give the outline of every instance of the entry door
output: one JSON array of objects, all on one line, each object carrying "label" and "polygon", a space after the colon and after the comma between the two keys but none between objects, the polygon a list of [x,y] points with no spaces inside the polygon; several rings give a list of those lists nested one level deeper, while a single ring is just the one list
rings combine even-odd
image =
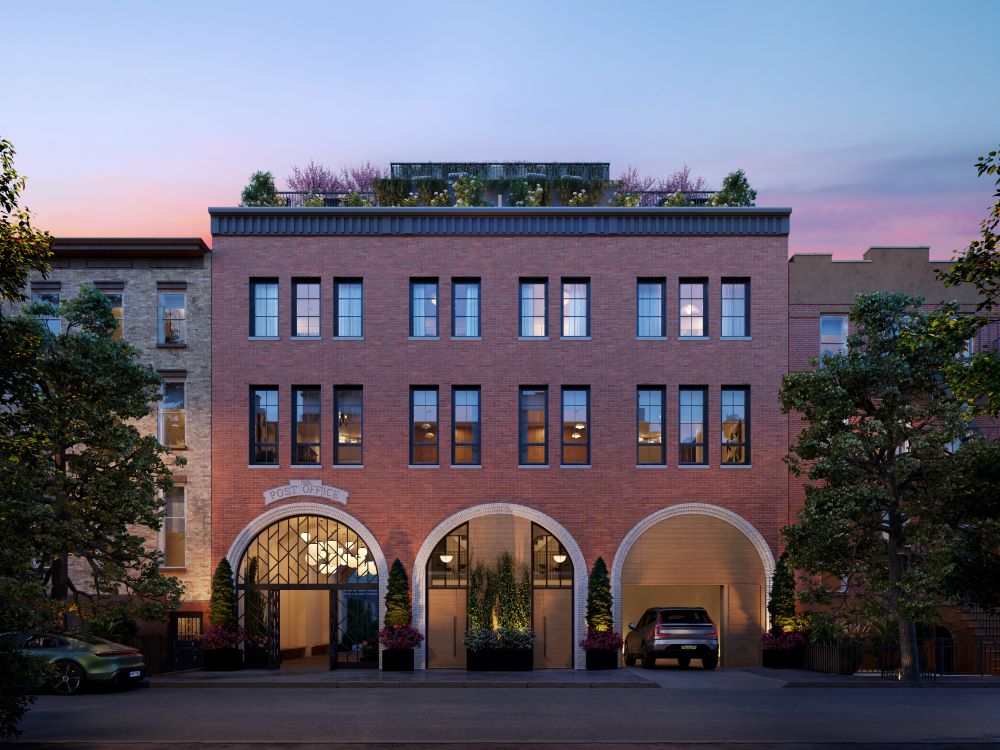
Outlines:
[{"label": "entry door", "polygon": [[378,630],[378,604],[377,591],[369,589],[340,589],[330,591],[330,642],[329,651],[330,669],[349,665],[356,666],[377,667],[379,650],[377,638]]},{"label": "entry door", "polygon": [[454,588],[428,588],[426,653],[428,668],[464,668],[466,664],[466,653],[464,645],[464,638],[466,627],[466,590]]},{"label": "entry door", "polygon": [[266,653],[268,669],[279,669],[281,661],[280,638],[280,591],[270,588],[267,592],[266,611]]},{"label": "entry door", "polygon": [[573,668],[573,613],[572,592],[571,588],[536,588],[533,593],[533,621],[536,638],[534,649],[534,667],[539,668]]}]

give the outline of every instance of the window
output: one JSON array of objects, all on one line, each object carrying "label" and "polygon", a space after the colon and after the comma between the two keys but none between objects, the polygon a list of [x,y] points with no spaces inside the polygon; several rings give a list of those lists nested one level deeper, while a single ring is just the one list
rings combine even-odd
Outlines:
[{"label": "window", "polygon": [[361,279],[348,280],[336,280],[335,287],[335,337],[363,337],[363,285]]},{"label": "window", "polygon": [[114,340],[121,340],[123,336],[123,296],[124,286],[123,282],[103,281],[95,282],[95,287],[107,297],[112,309],[112,313],[116,322],[116,328],[113,336]]},{"label": "window", "polygon": [[294,417],[293,434],[292,463],[297,465],[314,464],[320,464],[320,425],[321,421],[320,388],[313,386],[293,387],[293,413]]},{"label": "window", "polygon": [[567,588],[573,585],[573,566],[566,549],[557,538],[542,527],[536,524],[532,524],[532,587],[537,588]]},{"label": "window", "polygon": [[185,395],[185,382],[167,381],[162,384],[162,398],[159,404],[159,424],[160,442],[169,449],[186,448],[185,428],[186,418]]},{"label": "window", "polygon": [[847,315],[822,315],[820,319],[820,362],[825,356],[846,353],[847,349]]},{"label": "window", "polygon": [[176,486],[163,492],[163,499],[165,511],[161,535],[161,550],[164,556],[163,561],[163,568],[183,568],[185,564],[186,508],[185,486]]},{"label": "window", "polygon": [[749,454],[750,440],[748,415],[749,411],[749,387],[722,387],[721,397],[722,464],[750,464]]},{"label": "window", "polygon": [[748,280],[734,279],[722,279],[722,337],[745,337],[750,336],[749,320],[749,298],[750,284]]},{"label": "window", "polygon": [[251,289],[251,336],[260,337],[278,337],[278,279],[258,279],[250,281]]},{"label": "window", "polygon": [[639,279],[637,287],[637,336],[642,337],[663,337],[665,333],[665,279]]},{"label": "window", "polygon": [[534,280],[521,279],[520,284],[520,337],[547,337],[547,280],[542,279]]},{"label": "window", "polygon": [[438,288],[437,279],[432,280],[411,280],[410,290],[411,308],[411,337],[438,337]]},{"label": "window", "polygon": [[589,327],[589,279],[574,280],[564,279],[562,283],[562,337],[586,337],[590,336]]},{"label": "window", "polygon": [[707,290],[707,282],[703,280],[681,279],[680,284],[680,337],[703,337],[707,335],[707,330],[705,314]]},{"label": "window", "polygon": [[519,463],[523,465],[547,465],[547,387],[522,387],[520,391],[519,404]]},{"label": "window", "polygon": [[590,461],[589,402],[589,388],[562,388],[562,444],[561,463],[565,465],[588,465]]},{"label": "window", "polygon": [[415,465],[438,465],[438,388],[422,388],[411,388],[411,455],[410,464]]},{"label": "window", "polygon": [[637,465],[661,465],[665,463],[665,448],[663,430],[665,419],[664,411],[665,401],[665,392],[663,387],[640,387],[637,391]]},{"label": "window", "polygon": [[340,386],[335,389],[335,402],[334,406],[336,417],[335,427],[336,433],[334,463],[340,465],[361,465],[363,461],[363,388],[359,386]]},{"label": "window", "polygon": [[250,463],[264,465],[278,465],[278,387],[251,387],[250,395],[251,399],[251,432]]},{"label": "window", "polygon": [[468,530],[468,524],[463,524],[444,537],[435,547],[428,563],[428,586],[432,588],[465,588],[468,584],[469,561]]},{"label": "window", "polygon": [[[37,304],[46,304],[54,307],[58,307],[60,303],[60,292],[51,290],[32,291],[32,303]],[[43,313],[35,317],[46,326],[50,332],[56,335],[61,334],[61,321],[57,314],[51,313]]]},{"label": "window", "polygon": [[480,337],[480,281],[476,279],[453,280],[453,337]]},{"label": "window", "polygon": [[319,279],[298,279],[293,281],[293,324],[292,335],[296,337],[320,337],[320,293],[321,287]]},{"label": "window", "polygon": [[703,387],[680,388],[680,451],[679,464],[707,464],[706,437],[706,411],[707,389]]},{"label": "window", "polygon": [[481,465],[481,454],[480,389],[476,387],[456,387],[453,391],[453,440],[452,463],[456,465]]},{"label": "window", "polygon": [[184,344],[186,340],[186,293],[182,291],[161,291],[157,294],[159,299],[158,310],[158,344]]}]

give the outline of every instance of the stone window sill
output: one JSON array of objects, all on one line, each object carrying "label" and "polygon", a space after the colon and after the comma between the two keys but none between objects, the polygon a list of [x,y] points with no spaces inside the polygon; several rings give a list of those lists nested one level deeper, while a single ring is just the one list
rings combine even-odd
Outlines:
[{"label": "stone window sill", "polygon": [[409,464],[407,468],[414,469],[435,469],[435,470],[440,468],[440,464]]},{"label": "stone window sill", "polygon": [[550,465],[546,464],[518,464],[518,469],[548,469]]},{"label": "stone window sill", "polygon": [[331,467],[333,469],[353,469],[351,470],[363,469],[365,468],[364,464],[332,464]]},{"label": "stone window sill", "polygon": [[518,341],[546,341],[550,339],[547,335],[545,336],[518,336]]},{"label": "stone window sill", "polygon": [[723,469],[738,470],[746,470],[752,468],[752,464],[723,464],[719,467]]},{"label": "stone window sill", "polygon": [[720,340],[729,341],[752,341],[752,336],[722,336]]},{"label": "stone window sill", "polygon": [[454,341],[483,341],[482,336],[451,336],[450,339]]},{"label": "stone window sill", "polygon": [[560,469],[588,469],[592,468],[591,464],[560,464]]},{"label": "stone window sill", "polygon": [[254,336],[250,335],[252,336],[248,336],[248,340],[253,341],[275,341],[280,340],[280,336]]},{"label": "stone window sill", "polygon": [[363,341],[365,337],[361,336],[333,336],[331,340],[338,341]]},{"label": "stone window sill", "polygon": [[560,340],[567,341],[588,341],[592,340],[592,336],[560,336]]},{"label": "stone window sill", "polygon": [[155,348],[162,349],[182,349],[187,348],[187,343],[157,343]]},{"label": "stone window sill", "polygon": [[638,341],[664,341],[668,340],[668,336],[637,336],[634,338]]},{"label": "stone window sill", "polygon": [[294,341],[321,341],[323,336],[291,336],[290,339]]},{"label": "stone window sill", "polygon": [[450,464],[450,469],[482,469],[482,464]]},{"label": "stone window sill", "polygon": [[408,339],[410,341],[439,341],[441,336],[409,336]]},{"label": "stone window sill", "polygon": [[248,469],[278,469],[282,467],[278,464],[248,464]]},{"label": "stone window sill", "polygon": [[710,468],[709,464],[705,463],[703,464],[679,464],[677,468],[680,469],[708,469]]},{"label": "stone window sill", "polygon": [[679,336],[678,339],[682,341],[706,341],[710,339],[710,336]]},{"label": "stone window sill", "polygon": [[314,464],[292,464],[288,467],[294,469],[318,469],[322,468],[322,465],[318,463]]},{"label": "stone window sill", "polygon": [[666,464],[636,464],[636,469],[664,469],[668,468]]}]

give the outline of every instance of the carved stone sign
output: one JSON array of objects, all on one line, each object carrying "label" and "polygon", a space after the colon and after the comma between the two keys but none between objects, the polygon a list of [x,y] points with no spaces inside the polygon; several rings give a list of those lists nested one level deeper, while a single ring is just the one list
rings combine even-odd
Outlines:
[{"label": "carved stone sign", "polygon": [[347,505],[348,491],[339,488],[322,484],[322,480],[290,480],[288,484],[264,491],[263,496],[266,505],[284,499],[303,496],[341,503]]}]

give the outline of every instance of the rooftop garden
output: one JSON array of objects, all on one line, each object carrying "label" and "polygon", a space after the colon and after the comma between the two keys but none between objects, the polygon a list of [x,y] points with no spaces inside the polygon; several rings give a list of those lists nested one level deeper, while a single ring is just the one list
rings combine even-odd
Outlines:
[{"label": "rooftop garden", "polygon": [[629,166],[615,179],[610,179],[608,163],[392,163],[389,173],[368,162],[355,167],[344,167],[338,172],[312,161],[303,167],[294,166],[286,181],[288,190],[278,191],[272,171],[255,171],[243,191],[240,205],[262,207],[365,207],[532,207],[555,206],[582,207],[689,207],[754,206],[757,194],[743,170],[735,170],[724,177],[720,189],[710,189],[703,177],[693,175],[687,165],[664,178],[641,176],[635,167]]}]

